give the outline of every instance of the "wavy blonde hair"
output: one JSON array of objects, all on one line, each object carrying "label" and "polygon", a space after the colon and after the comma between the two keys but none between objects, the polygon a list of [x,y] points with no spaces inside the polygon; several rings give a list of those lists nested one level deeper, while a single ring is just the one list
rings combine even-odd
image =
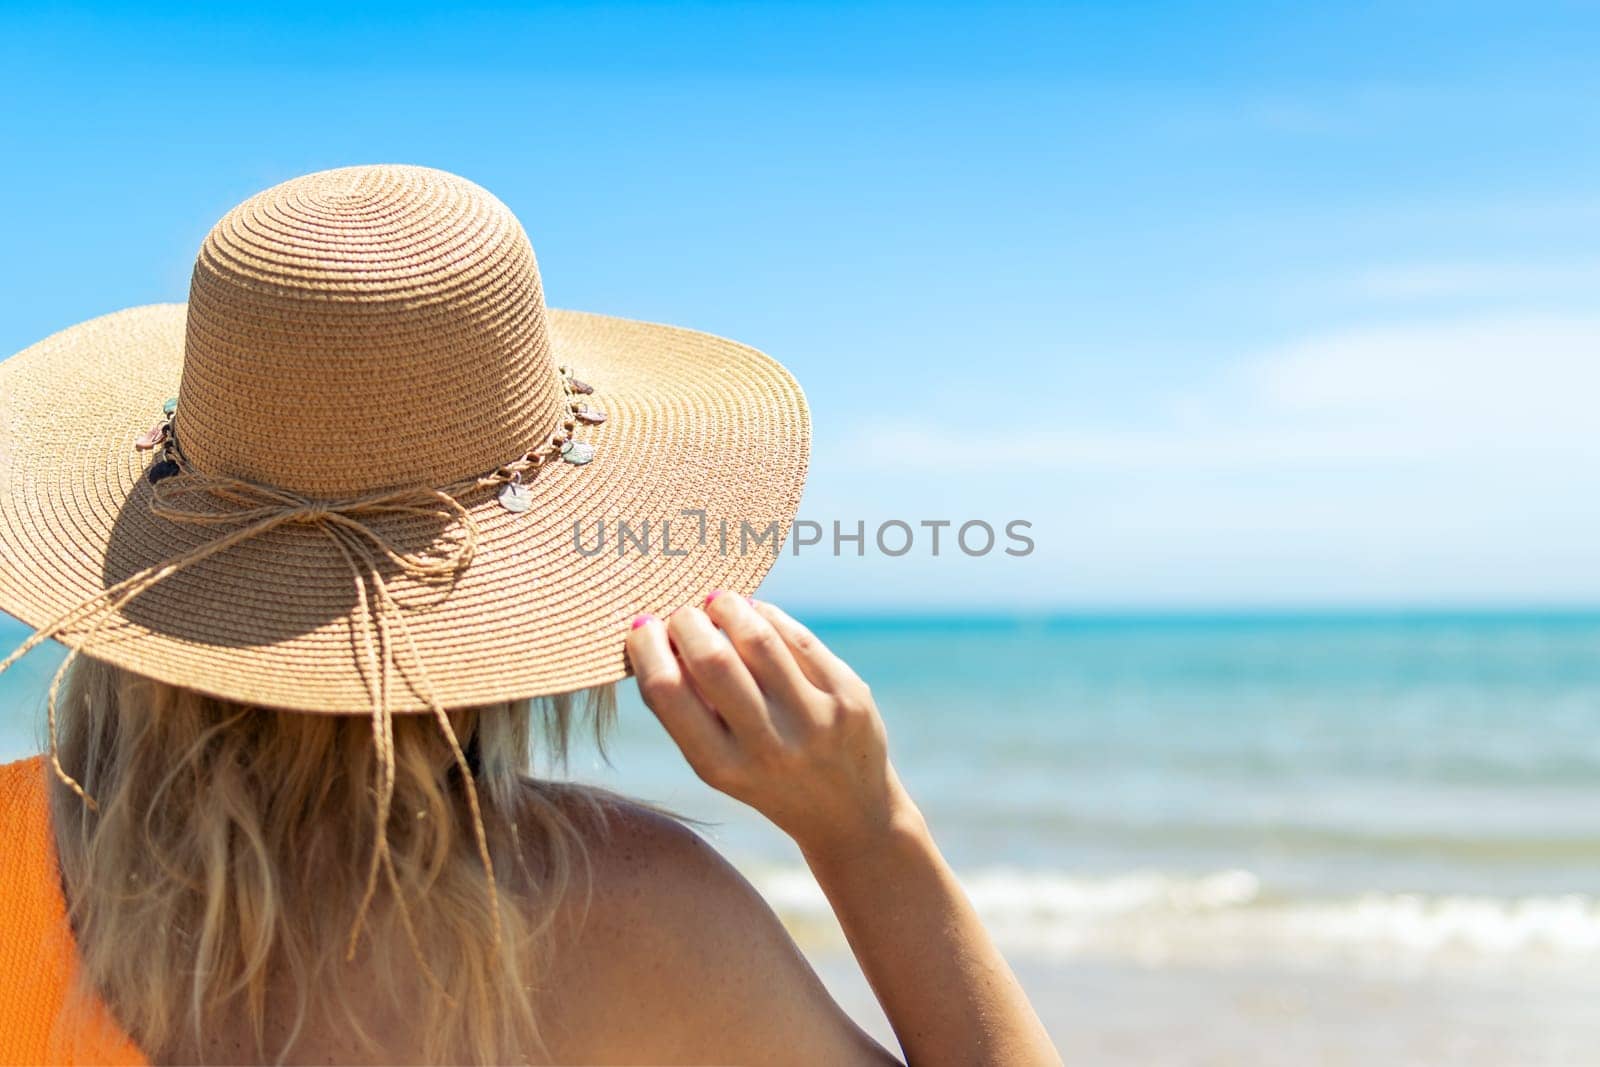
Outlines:
[{"label": "wavy blonde hair", "polygon": [[[85,982],[152,1056],[192,1043],[199,1050],[218,1019],[244,1021],[253,1033],[257,1059],[286,1059],[309,1028],[333,1028],[369,1053],[385,1050],[371,1026],[374,992],[393,1016],[416,1026],[409,1045],[432,1063],[466,1056],[483,1063],[521,1060],[544,1052],[534,998],[563,895],[587,885],[586,823],[603,829],[607,794],[529,777],[535,718],[553,759],[563,760],[576,717],[589,716],[600,742],[616,714],[611,687],[564,696],[457,710],[448,715],[474,776],[496,885],[479,857],[466,780],[437,722],[427,715],[394,718],[394,797],[388,824],[380,829],[373,799],[381,771],[368,718],[273,711],[215,699],[82,657],[71,668],[60,710],[57,756],[96,803],[91,807],[62,787],[53,791],[56,836]],[[394,873],[360,918],[370,858],[378,833],[386,834]],[[351,929],[364,929],[354,961],[345,959]],[[501,899],[498,940],[491,888]]]}]

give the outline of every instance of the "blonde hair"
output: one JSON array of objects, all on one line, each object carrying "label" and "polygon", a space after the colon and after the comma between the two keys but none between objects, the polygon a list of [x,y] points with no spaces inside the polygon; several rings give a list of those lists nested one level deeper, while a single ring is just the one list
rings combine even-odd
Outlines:
[{"label": "blonde hair", "polygon": [[[615,715],[612,689],[452,711],[448,717],[472,770],[502,906],[497,940],[489,876],[478,854],[466,779],[438,723],[429,715],[393,719],[394,796],[387,827],[378,827],[373,795],[380,772],[370,719],[260,709],[167,685],[86,657],[72,665],[60,711],[57,755],[96,803],[92,808],[62,788],[54,791],[56,837],[87,989],[103,999],[134,1040],[154,1056],[190,1040],[201,1050],[209,1027],[222,1018],[247,1021],[260,1059],[284,1059],[309,1027],[336,1028],[364,1050],[383,1051],[370,1026],[375,992],[398,1018],[416,1023],[411,1045],[430,1062],[467,1057],[485,1063],[527,1058],[544,1050],[533,1002],[560,904],[567,891],[587,886],[586,822],[604,828],[605,794],[529,778],[534,717],[539,717],[551,758],[563,760],[575,716],[590,715],[599,740]],[[372,849],[378,833],[386,833],[394,875],[359,918]],[[360,921],[365,931],[355,961],[345,959],[349,932]],[[351,968],[360,968],[360,1003],[352,993]]]}]

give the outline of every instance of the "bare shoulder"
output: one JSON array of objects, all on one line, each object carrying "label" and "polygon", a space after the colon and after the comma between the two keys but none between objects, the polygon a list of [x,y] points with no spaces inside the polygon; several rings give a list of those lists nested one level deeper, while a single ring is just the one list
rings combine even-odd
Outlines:
[{"label": "bare shoulder", "polygon": [[653,1062],[894,1063],[833,1001],[771,909],[750,884],[698,833],[670,816],[627,801],[607,801],[604,826],[586,829],[591,867],[591,892],[569,903],[572,921],[556,961],[557,1057],[591,1061],[643,1059]]}]

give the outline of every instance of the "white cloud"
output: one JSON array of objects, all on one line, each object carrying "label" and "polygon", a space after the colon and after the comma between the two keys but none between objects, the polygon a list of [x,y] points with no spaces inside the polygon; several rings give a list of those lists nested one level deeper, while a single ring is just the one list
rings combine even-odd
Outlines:
[{"label": "white cloud", "polygon": [[1134,413],[1093,423],[1040,415],[1056,406],[1037,391],[1017,397],[1023,416],[973,430],[970,410],[951,409],[893,422],[876,419],[850,437],[823,435],[804,512],[811,519],[867,517],[1029,519],[1039,548],[1029,559],[786,559],[775,588],[803,602],[989,602],[997,590],[1018,603],[1171,605],[1593,602],[1600,594],[1600,329],[1600,318],[1523,317],[1440,320],[1337,331],[1239,359],[1182,388],[1153,385]]},{"label": "white cloud", "polygon": [[[1006,434],[1006,466],[1079,472],[1274,468],[1389,463],[1463,465],[1478,460],[1589,463],[1600,456],[1600,319],[1520,317],[1417,323],[1335,333],[1238,361],[1201,389],[1151,398],[1152,418],[1137,426],[1055,426]],[[845,445],[851,455],[887,469],[980,468],[993,465],[993,456],[951,448],[960,431],[932,420],[910,420],[869,425]]]}]

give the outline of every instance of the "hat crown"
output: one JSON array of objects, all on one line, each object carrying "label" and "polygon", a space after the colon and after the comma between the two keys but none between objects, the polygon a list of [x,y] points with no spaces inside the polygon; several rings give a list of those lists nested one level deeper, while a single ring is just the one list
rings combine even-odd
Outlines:
[{"label": "hat crown", "polygon": [[186,457],[197,470],[255,481],[325,500],[399,486],[446,484],[513,460],[559,426],[564,394],[551,351],[542,289],[531,243],[510,210],[472,182],[441,171],[411,166],[362,166],[315,173],[268,189],[234,208],[213,228],[200,249],[191,284],[177,430]]}]

